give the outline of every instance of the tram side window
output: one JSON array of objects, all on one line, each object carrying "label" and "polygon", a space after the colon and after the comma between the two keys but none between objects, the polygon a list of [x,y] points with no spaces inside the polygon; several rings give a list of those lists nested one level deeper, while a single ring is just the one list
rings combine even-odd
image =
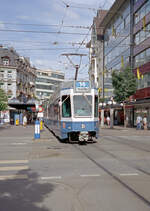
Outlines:
[{"label": "tram side window", "polygon": [[71,117],[71,107],[70,96],[64,95],[66,96],[62,96],[62,103],[63,101],[62,106],[62,117]]},{"label": "tram side window", "polygon": [[95,117],[98,117],[98,96],[95,96],[95,101],[94,114]]}]

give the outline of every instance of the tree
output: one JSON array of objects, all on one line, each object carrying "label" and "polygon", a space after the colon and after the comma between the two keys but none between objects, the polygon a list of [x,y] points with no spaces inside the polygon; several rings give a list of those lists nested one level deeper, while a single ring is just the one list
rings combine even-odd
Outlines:
[{"label": "tree", "polygon": [[131,69],[131,68],[128,67],[122,71],[113,71],[112,76],[112,83],[114,90],[114,99],[118,102],[123,102],[124,114],[124,125],[126,128],[126,118],[125,105],[125,101],[127,101],[129,97],[135,93],[136,91],[137,86],[136,85],[136,78]]},{"label": "tree", "polygon": [[112,76],[112,83],[114,90],[114,99],[118,102],[124,102],[132,95],[136,92],[136,78],[135,76],[129,67],[121,71],[113,71]]},{"label": "tree", "polygon": [[3,89],[0,88],[0,111],[5,110],[7,107],[7,100],[8,102],[7,96]]}]

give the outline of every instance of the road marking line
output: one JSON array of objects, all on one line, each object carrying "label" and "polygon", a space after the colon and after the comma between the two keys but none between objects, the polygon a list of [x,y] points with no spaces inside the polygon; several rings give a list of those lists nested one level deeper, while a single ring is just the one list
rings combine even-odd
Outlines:
[{"label": "road marking line", "polygon": [[28,143],[11,143],[11,145],[26,145]]},{"label": "road marking line", "polygon": [[28,179],[28,175],[24,175],[26,174],[22,175],[6,175],[0,176],[0,180],[14,179]]},{"label": "road marking line", "polygon": [[56,179],[61,179],[63,177],[59,176],[52,176],[50,177],[41,177],[42,181],[43,180]]},{"label": "road marking line", "polygon": [[1,159],[0,164],[15,164],[24,163],[28,163],[30,161],[26,160],[2,160]]},{"label": "road marking line", "polygon": [[120,174],[120,176],[136,176],[140,174],[137,173],[124,173]]},{"label": "road marking line", "polygon": [[84,177],[99,177],[100,175],[101,174],[97,174],[89,175],[84,174],[79,176]]},{"label": "road marking line", "polygon": [[11,167],[7,166],[9,167],[0,167],[0,171],[7,171],[20,170],[26,170],[30,168],[27,166],[9,166]]}]

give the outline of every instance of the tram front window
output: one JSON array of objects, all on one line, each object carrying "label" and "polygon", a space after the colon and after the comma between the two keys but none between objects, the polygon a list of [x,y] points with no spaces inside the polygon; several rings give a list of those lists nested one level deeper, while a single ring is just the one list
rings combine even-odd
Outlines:
[{"label": "tram front window", "polygon": [[92,115],[92,96],[88,95],[76,95],[73,97],[74,101],[74,115],[76,116],[87,117]]},{"label": "tram front window", "polygon": [[70,96],[68,95],[69,96],[66,95],[64,96],[62,96],[62,117],[66,117],[64,118],[68,117],[71,117],[71,109]]}]

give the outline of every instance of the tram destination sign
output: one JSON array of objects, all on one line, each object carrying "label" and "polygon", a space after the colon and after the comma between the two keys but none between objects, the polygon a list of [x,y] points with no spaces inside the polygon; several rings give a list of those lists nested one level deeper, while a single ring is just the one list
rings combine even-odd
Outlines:
[{"label": "tram destination sign", "polygon": [[75,81],[74,87],[76,92],[86,92],[90,91],[90,82],[88,81]]}]

